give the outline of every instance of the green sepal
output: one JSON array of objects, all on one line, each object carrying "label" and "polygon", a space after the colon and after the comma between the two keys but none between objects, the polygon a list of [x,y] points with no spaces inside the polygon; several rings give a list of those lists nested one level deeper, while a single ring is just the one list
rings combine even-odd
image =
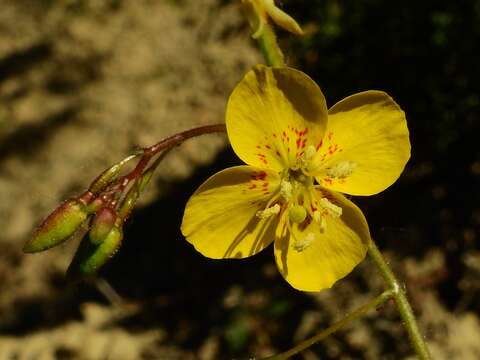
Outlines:
[{"label": "green sepal", "polygon": [[23,246],[23,251],[27,253],[35,253],[49,249],[62,243],[72,236],[79,227],[87,218],[88,214],[85,210],[85,205],[77,199],[71,199],[66,201],[51,213],[34,232],[33,237]]},{"label": "green sepal", "polygon": [[109,259],[113,257],[120,247],[123,237],[123,232],[121,228],[115,225],[100,244],[93,244],[87,236],[83,238],[77,251],[67,271],[67,275],[69,278],[76,279],[90,276],[95,274]]}]

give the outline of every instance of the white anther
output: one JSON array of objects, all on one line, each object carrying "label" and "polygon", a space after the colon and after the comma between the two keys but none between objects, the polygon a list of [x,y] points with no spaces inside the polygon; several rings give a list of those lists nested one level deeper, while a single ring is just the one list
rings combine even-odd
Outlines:
[{"label": "white anther", "polygon": [[312,159],[315,154],[316,154],[316,150],[314,146],[312,145],[310,145],[306,148],[304,156],[306,160],[308,160]]},{"label": "white anther", "polygon": [[281,181],[280,190],[280,194],[283,199],[288,202],[291,199],[292,195],[293,188],[292,184],[288,181],[287,180],[283,180]]},{"label": "white anther", "polygon": [[292,248],[298,252],[302,252],[312,244],[316,237],[314,233],[308,233],[303,239],[296,241]]},{"label": "white anther", "polygon": [[341,161],[333,166],[327,170],[327,176],[334,178],[343,179],[351,175],[356,168],[357,164],[353,162],[349,161]]},{"label": "white anther", "polygon": [[341,216],[342,214],[342,208],[332,203],[326,198],[322,198],[320,201],[320,204],[321,206],[328,214],[329,215],[336,218]]},{"label": "white anther", "polygon": [[279,204],[275,204],[275,205],[260,211],[257,211],[256,216],[261,219],[265,219],[271,216],[276,215],[280,212],[280,208],[281,209]]}]

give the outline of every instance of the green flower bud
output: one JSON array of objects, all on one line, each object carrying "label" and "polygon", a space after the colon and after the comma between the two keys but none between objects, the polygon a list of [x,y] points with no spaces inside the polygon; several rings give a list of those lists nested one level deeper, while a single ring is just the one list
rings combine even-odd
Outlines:
[{"label": "green flower bud", "polygon": [[83,239],[71,263],[67,272],[68,277],[75,279],[95,274],[99,269],[102,266],[112,257],[113,257],[120,247],[123,237],[123,232],[121,228],[115,225],[100,244],[94,244],[87,238]]},{"label": "green flower bud", "polygon": [[110,208],[104,207],[98,211],[93,220],[91,228],[89,235],[90,241],[94,244],[99,244],[104,241],[107,236],[110,232],[114,226],[117,219],[117,215],[114,210]]},{"label": "green flower bud", "polygon": [[83,203],[77,199],[71,199],[66,201],[50,214],[35,231],[31,239],[23,246],[23,251],[27,253],[33,253],[43,251],[58,245],[68,239],[88,217],[88,213],[85,211],[85,207]]},{"label": "green flower bud", "polygon": [[307,214],[305,208],[302,206],[296,205],[289,208],[289,218],[292,223],[302,223],[305,219]]}]

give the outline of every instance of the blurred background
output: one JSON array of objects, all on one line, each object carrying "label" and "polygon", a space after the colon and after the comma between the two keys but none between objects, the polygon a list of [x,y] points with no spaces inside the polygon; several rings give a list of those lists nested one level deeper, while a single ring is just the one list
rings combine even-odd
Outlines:
[{"label": "blurred background", "polygon": [[[253,258],[239,261],[211,261],[199,255],[183,238],[179,230],[183,208],[190,194],[209,176],[224,167],[240,163],[220,134],[192,140],[169,155],[127,226],[123,248],[101,272],[97,281],[81,284],[68,284],[63,276],[77,244],[73,242],[39,255],[23,255],[21,249],[36,224],[63,200],[84,190],[95,176],[139,146],[146,146],[178,131],[205,124],[222,122],[226,97],[245,71],[262,59],[251,40],[237,1],[203,0],[0,0],[0,251],[0,359],[222,359],[260,357],[279,352],[312,335],[381,292],[384,284],[368,259],[332,289],[315,294],[301,293],[291,288],[276,271],[271,246]],[[406,286],[435,359],[480,359],[480,248],[478,244],[480,223],[479,71],[480,1],[395,1],[286,0],[280,5],[304,27],[307,35],[301,39],[279,32],[289,63],[311,75],[323,89],[329,105],[353,93],[369,89],[385,90],[406,112],[412,140],[412,157],[399,181],[379,196],[353,199],[365,211],[373,235]],[[299,359],[397,359],[414,358],[393,304],[388,304],[306,351]]]}]

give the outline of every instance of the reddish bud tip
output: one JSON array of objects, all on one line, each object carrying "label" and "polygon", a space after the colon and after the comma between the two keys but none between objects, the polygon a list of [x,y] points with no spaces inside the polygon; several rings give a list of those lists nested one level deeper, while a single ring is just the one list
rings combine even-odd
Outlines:
[{"label": "reddish bud tip", "polygon": [[117,214],[112,208],[104,207],[98,211],[93,220],[92,223],[91,229],[89,233],[89,237],[92,243],[97,245],[104,241],[107,236],[110,232],[114,226],[117,219]]}]

